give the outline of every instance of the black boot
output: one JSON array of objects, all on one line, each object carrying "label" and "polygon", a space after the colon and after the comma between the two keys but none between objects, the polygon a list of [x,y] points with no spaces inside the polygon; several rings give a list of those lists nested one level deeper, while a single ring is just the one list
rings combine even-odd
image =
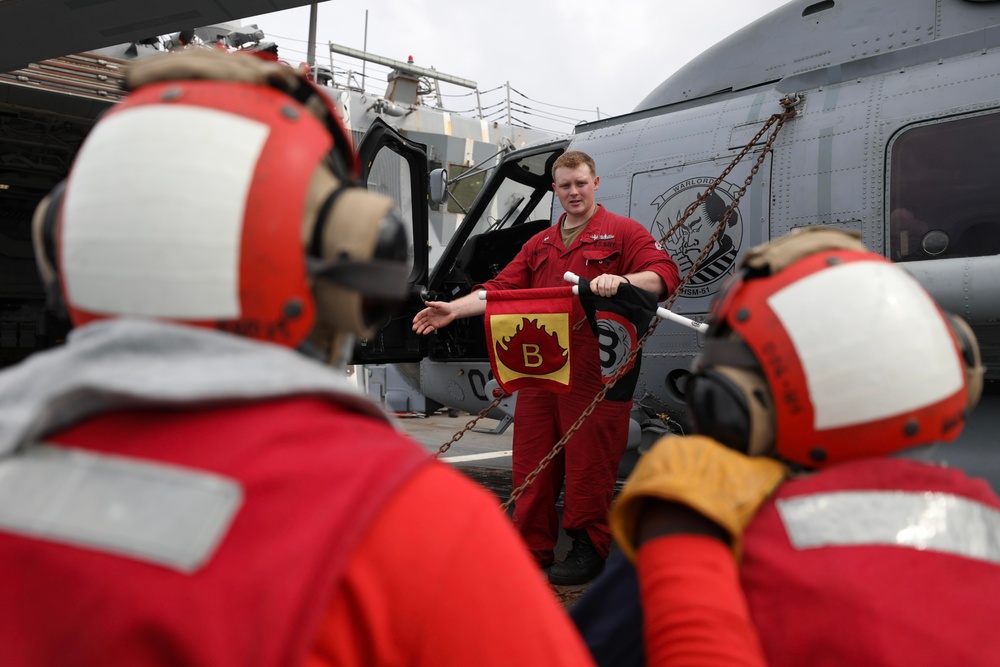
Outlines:
[{"label": "black boot", "polygon": [[578,585],[586,583],[595,578],[603,570],[605,563],[604,559],[599,555],[585,531],[581,531],[574,539],[572,547],[564,561],[555,563],[551,566],[548,576],[550,583],[557,585]]}]

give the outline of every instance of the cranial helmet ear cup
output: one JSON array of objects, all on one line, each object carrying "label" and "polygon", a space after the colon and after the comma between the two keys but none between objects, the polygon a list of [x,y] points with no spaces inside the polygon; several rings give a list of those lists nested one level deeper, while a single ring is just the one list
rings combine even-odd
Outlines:
[{"label": "cranial helmet ear cup", "polygon": [[57,238],[62,204],[66,187],[66,180],[57,184],[50,193],[43,198],[36,208],[32,222],[32,238],[36,262],[40,278],[46,293],[47,307],[52,313],[61,318],[68,317],[67,311],[61,290],[56,253]]},{"label": "cranial helmet ear cup", "polygon": [[947,321],[959,347],[964,366],[967,395],[967,410],[970,410],[976,406],[982,394],[985,369],[982,364],[980,349],[973,329],[962,317],[949,313],[945,313]]},{"label": "cranial helmet ear cup", "polygon": [[691,410],[697,432],[712,438],[732,449],[754,456],[774,453],[775,435],[775,415],[772,397],[764,377],[758,372],[725,366],[715,366],[696,372],[688,383],[686,400]]},{"label": "cranial helmet ear cup", "polygon": [[370,193],[363,188],[345,185],[321,164],[312,177],[303,224],[303,236],[317,308],[317,323],[321,329],[359,336],[368,334],[372,327],[385,318],[390,309],[387,304],[396,305],[404,299],[408,289],[408,242],[403,224],[388,198]]}]

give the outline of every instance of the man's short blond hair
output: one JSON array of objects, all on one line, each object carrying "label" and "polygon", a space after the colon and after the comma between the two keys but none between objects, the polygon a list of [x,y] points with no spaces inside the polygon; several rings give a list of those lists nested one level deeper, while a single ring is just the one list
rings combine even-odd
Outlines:
[{"label": "man's short blond hair", "polygon": [[587,165],[591,172],[592,176],[596,176],[596,168],[594,160],[588,155],[581,151],[567,151],[558,157],[552,165],[551,174],[554,180],[557,168],[568,168],[572,170],[582,165]]}]

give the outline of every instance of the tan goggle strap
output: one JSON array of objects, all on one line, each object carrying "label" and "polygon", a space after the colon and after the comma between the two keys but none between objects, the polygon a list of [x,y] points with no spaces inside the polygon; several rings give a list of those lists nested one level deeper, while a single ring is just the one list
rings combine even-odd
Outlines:
[{"label": "tan goggle strap", "polygon": [[340,183],[329,193],[316,213],[315,220],[307,247],[307,256],[320,259],[326,258],[324,251],[324,236],[327,231],[327,224],[331,213],[338,199],[351,187],[358,187]]},{"label": "tan goggle strap", "polygon": [[749,421],[745,429],[746,434],[745,453],[752,456],[771,455],[775,452],[775,426],[776,418],[772,395],[758,359],[738,334],[731,332],[726,337],[706,338],[702,354],[695,360],[692,369],[696,374],[708,371],[718,374],[713,381],[718,382],[719,375],[732,385],[742,397]]}]

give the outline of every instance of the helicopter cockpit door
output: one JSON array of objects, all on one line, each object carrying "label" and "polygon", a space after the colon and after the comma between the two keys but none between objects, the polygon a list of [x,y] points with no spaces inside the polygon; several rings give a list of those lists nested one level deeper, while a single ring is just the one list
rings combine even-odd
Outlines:
[{"label": "helicopter cockpit door", "polygon": [[426,337],[414,335],[411,329],[412,317],[423,307],[420,291],[427,281],[428,269],[428,174],[426,146],[408,140],[380,119],[376,119],[362,139],[358,148],[362,164],[362,182],[371,191],[391,198],[405,223],[409,241],[411,269],[409,277],[410,290],[406,301],[394,314],[388,322],[367,338],[359,340],[354,351],[353,364],[389,363],[421,360],[427,353]]}]

